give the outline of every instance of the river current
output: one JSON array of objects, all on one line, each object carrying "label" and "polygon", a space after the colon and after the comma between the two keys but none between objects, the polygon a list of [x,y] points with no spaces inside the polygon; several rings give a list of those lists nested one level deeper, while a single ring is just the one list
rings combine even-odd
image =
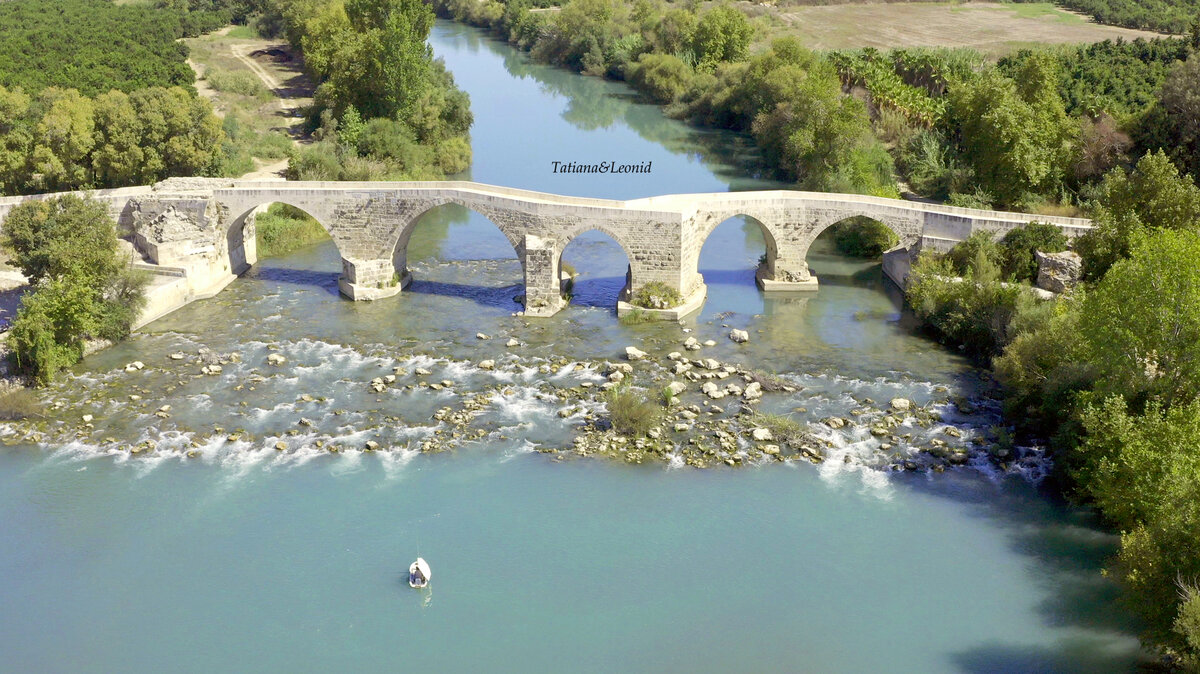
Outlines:
[{"label": "river current", "polygon": [[[127,342],[92,356],[43,394],[51,419],[30,430],[6,426],[0,469],[0,671],[698,671],[926,672],[1129,671],[1140,658],[1133,626],[1100,570],[1117,543],[1086,514],[1044,497],[1037,485],[1047,466],[1035,448],[998,457],[990,439],[1000,420],[984,374],[918,332],[876,262],[847,259],[819,239],[809,259],[821,289],[805,297],[763,298],[752,278],[764,242],[757,224],[736,219],[718,226],[700,255],[709,296],[703,310],[680,323],[622,326],[612,312],[628,263],[619,245],[596,231],[577,238],[563,255],[579,271],[571,307],[549,319],[517,318],[522,270],[504,236],[482,216],[447,205],[425,216],[408,251],[415,283],[400,296],[370,303],[345,302],[336,292],[340,257],[331,242],[261,262],[219,295],[156,321]],[[754,150],[739,135],[691,129],[639,100],[623,85],[547,68],[470,28],[439,21],[430,41],[472,99],[474,164],[464,179],[571,195],[625,199],[673,193],[786,188],[759,177]],[[638,465],[572,455],[568,450],[588,414],[603,411],[594,397],[567,406],[564,390],[603,383],[605,366],[634,344],[660,358],[690,337],[716,342],[699,356],[776,373],[796,391],[766,395],[760,407],[812,425],[826,460],[761,461],[739,468],[689,468],[681,458]],[[870,429],[897,396],[938,413],[933,424],[902,424],[907,436],[889,451]],[[652,163],[650,174],[584,175],[553,173],[552,162]],[[403,582],[408,563],[419,554],[434,568],[431,589],[418,593]],[[967,453],[961,466],[925,461],[933,438]],[[837,430],[821,422],[833,416],[866,420]],[[731,327],[751,333],[745,346],[727,340]],[[366,383],[389,374],[397,378],[378,393]],[[284,365],[266,366],[267,354],[284,355]]]}]

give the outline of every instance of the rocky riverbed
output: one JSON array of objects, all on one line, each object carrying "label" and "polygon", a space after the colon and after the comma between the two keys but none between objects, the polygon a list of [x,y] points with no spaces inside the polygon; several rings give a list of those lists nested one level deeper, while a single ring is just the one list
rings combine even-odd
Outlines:
[{"label": "rocky riverbed", "polygon": [[[362,353],[351,347],[306,341],[253,343],[243,351],[179,350],[114,367],[110,372],[79,376],[46,392],[47,416],[8,424],[1,439],[8,445],[35,444],[134,459],[228,460],[231,453],[275,453],[280,463],[348,453],[439,453],[480,444],[544,454],[553,462],[589,458],[700,469],[745,467],[777,463],[812,463],[830,469],[940,471],[961,466],[1040,479],[1048,467],[1041,449],[1005,446],[994,427],[994,401],[957,398],[945,385],[908,381],[890,398],[886,385],[821,374],[776,374],[706,355],[717,342],[699,340],[681,326],[674,346],[666,338],[627,348],[623,358],[587,361],[540,355],[515,336],[476,335],[478,359],[453,359],[413,350],[394,354],[379,346]],[[608,407],[613,395],[633,396],[655,410],[650,421],[639,431],[621,433],[614,427]],[[345,371],[330,390],[305,392],[300,380],[316,369]],[[215,394],[232,407],[227,413],[209,413]],[[730,339],[742,344],[750,337],[735,328]],[[279,393],[291,389],[291,402],[281,400]]]}]

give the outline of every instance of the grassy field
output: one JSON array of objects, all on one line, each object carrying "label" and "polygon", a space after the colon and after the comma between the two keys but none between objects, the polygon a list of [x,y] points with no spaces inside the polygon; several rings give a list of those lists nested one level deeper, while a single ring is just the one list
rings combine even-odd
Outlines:
[{"label": "grassy field", "polygon": [[812,49],[829,49],[868,47],[885,48],[919,46],[972,47],[994,57],[1033,44],[1094,42],[1115,38],[1157,37],[1157,33],[1099,25],[1080,15],[1063,10],[1049,3],[1016,4],[987,2],[851,4],[767,7],[743,2],[738,5],[751,16],[763,16],[759,25],[766,25],[762,42],[787,35],[797,36]]}]

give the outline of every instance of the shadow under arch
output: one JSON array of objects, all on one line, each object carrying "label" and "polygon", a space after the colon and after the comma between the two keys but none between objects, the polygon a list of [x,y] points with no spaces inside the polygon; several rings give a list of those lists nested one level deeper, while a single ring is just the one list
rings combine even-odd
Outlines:
[{"label": "shadow under arch", "polygon": [[[341,258],[341,245],[331,234],[329,226],[307,208],[284,199],[274,198],[249,208],[243,208],[240,215],[230,219],[223,236],[224,254],[228,272],[234,276],[242,276],[260,263],[261,228],[268,225],[262,221],[267,216],[299,220],[306,217],[319,225],[328,239],[332,241]],[[301,269],[276,268],[266,269],[259,266],[256,272],[257,277],[272,281],[330,288],[334,295],[338,294],[337,285],[340,270],[325,272]],[[282,254],[287,255],[306,246],[301,246]],[[312,246],[322,242],[313,241]]]},{"label": "shadow under arch", "polygon": [[[633,257],[615,234],[602,225],[594,225],[573,234],[564,243],[556,261],[555,269],[559,278],[563,279],[563,289],[570,297],[570,303],[574,305],[615,309],[618,301],[627,300],[633,284]],[[567,278],[572,270],[576,273]]]},{"label": "shadow under arch", "polygon": [[[518,302],[524,288],[523,267],[520,244],[511,233],[485,213],[468,202],[457,199],[446,199],[432,205],[411,219],[397,235],[391,254],[392,263],[401,285],[409,292],[463,297],[482,305],[511,309],[514,302]],[[462,271],[449,276],[437,273],[437,268],[448,265],[470,266],[470,282],[464,282]],[[419,262],[425,268],[414,275],[409,262]],[[509,267],[514,260],[518,265]]]}]

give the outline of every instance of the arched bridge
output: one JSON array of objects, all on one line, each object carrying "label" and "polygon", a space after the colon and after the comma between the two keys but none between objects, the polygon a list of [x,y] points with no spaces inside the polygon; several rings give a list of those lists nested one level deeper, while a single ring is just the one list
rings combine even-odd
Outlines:
[{"label": "arched bridge", "polygon": [[[825,228],[850,217],[865,215],[891,228],[899,237],[898,251],[914,251],[922,245],[946,246],[982,229],[996,236],[1030,221],[1052,222],[1073,238],[1091,228],[1088,220],[969,209],[860,195],[781,191],[740,192],[674,195],[622,201],[573,197],[467,182],[309,182],[212,179],[171,179],[155,186],[91,192],[107,202],[138,248],[152,263],[182,269],[190,278],[190,293],[210,295],[256,262],[253,215],[272,203],[286,203],[310,213],[329,233],[342,256],[341,293],[354,300],[376,299],[400,293],[410,280],[406,262],[408,241],[421,214],[443,204],[457,203],[490,219],[508,239],[524,269],[526,315],[547,316],[563,307],[560,285],[561,254],[568,243],[584,232],[599,229],[621,245],[629,259],[629,293],[651,282],[662,282],[693,302],[704,297],[705,285],[698,271],[699,253],[708,235],[725,219],[747,215],[761,226],[768,254],[758,276],[765,289],[797,290],[817,287],[806,261],[809,246]],[[47,196],[0,198],[0,217],[22,200]]]}]

